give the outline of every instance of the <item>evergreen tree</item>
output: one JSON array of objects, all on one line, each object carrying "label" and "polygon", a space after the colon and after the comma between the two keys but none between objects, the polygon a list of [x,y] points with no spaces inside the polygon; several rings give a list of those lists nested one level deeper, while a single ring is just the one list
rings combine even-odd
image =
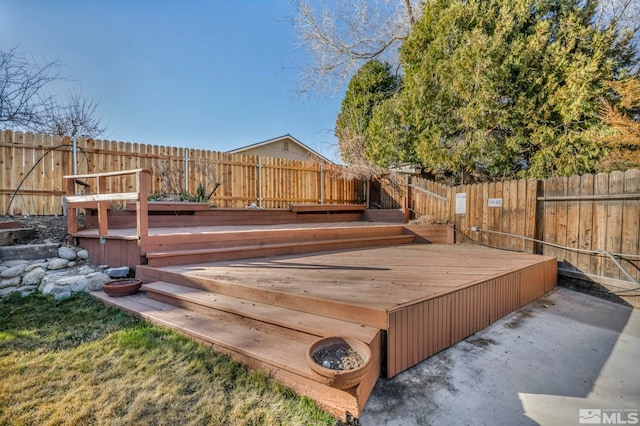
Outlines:
[{"label": "evergreen tree", "polygon": [[425,3],[423,14],[402,46],[401,58],[405,73],[402,92],[383,103],[373,112],[367,135],[371,144],[369,151],[377,154],[368,158],[386,160],[390,141],[397,141],[395,148],[406,151],[405,157],[416,156],[429,171],[464,182],[470,179],[496,179],[520,176],[542,177],[592,171],[605,150],[595,135],[604,126],[598,114],[602,99],[612,99],[612,92],[604,82],[623,76],[627,67],[633,65],[636,55],[629,42],[631,35],[619,34],[614,26],[600,29],[593,26],[594,2],[569,0],[433,0]]},{"label": "evergreen tree", "polygon": [[398,91],[398,78],[391,73],[391,66],[387,63],[383,63],[377,60],[372,60],[363,65],[356,73],[351,80],[342,103],[341,111],[337,117],[335,133],[338,139],[342,158],[346,163],[362,164],[367,162],[367,147],[365,141],[365,135],[371,119],[373,108]]},{"label": "evergreen tree", "polygon": [[619,99],[619,107],[613,106],[604,100],[600,113],[601,118],[609,127],[610,132],[601,135],[601,139],[607,147],[607,151],[597,164],[598,171],[610,172],[614,170],[624,170],[634,168],[640,168],[640,78],[631,78],[609,83]]}]

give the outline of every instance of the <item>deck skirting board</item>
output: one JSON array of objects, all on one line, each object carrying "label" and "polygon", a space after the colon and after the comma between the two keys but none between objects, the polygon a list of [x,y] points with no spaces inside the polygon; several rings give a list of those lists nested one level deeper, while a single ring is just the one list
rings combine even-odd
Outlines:
[{"label": "deck skirting board", "polygon": [[419,363],[429,357],[479,331],[512,312],[540,297],[557,285],[557,260],[547,259],[501,276],[495,277],[438,297],[413,304],[388,313],[387,359],[386,371],[388,379]]}]

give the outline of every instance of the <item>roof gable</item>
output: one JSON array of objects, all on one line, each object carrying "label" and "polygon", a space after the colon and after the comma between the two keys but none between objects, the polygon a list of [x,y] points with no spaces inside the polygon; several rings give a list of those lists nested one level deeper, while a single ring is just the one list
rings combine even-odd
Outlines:
[{"label": "roof gable", "polygon": [[295,144],[319,159],[328,163],[334,163],[316,151],[312,149],[289,134],[287,134],[282,136],[266,140],[242,147],[227,151],[227,153],[234,154],[239,154],[251,149],[276,143],[281,141],[286,140]]}]

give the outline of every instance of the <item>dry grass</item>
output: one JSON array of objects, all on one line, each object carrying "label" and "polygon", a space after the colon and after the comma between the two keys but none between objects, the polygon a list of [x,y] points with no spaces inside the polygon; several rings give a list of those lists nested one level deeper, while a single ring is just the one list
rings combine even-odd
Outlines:
[{"label": "dry grass", "polygon": [[242,366],[229,359],[168,330],[139,321],[112,308],[107,307],[85,295],[75,296],[65,301],[56,301],[41,295],[33,295],[25,299],[13,296],[0,302],[0,424],[164,424],[222,424],[226,425],[335,424],[335,419],[320,410],[311,402],[258,372],[249,372]]}]

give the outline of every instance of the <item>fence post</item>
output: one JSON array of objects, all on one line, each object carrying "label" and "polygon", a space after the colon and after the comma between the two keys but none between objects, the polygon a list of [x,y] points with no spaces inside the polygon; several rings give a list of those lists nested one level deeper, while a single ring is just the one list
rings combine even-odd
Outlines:
[{"label": "fence post", "polygon": [[[531,210],[533,214],[533,218],[528,220],[533,228],[532,231],[532,235],[526,235],[541,241],[544,241],[545,229],[545,220],[546,202],[543,200],[538,202],[538,197],[544,197],[546,192],[546,184],[545,180],[534,180],[535,184],[535,189],[530,192],[535,195],[533,203],[533,207]],[[533,243],[532,241],[531,253],[536,254],[544,254],[544,245],[541,243]]]},{"label": "fence post", "polygon": [[412,180],[412,176],[408,174],[406,181],[406,191],[403,208],[404,210],[404,218],[405,224],[411,220],[411,208],[412,210],[411,202]]},{"label": "fence post", "polygon": [[188,193],[192,193],[190,192],[189,183],[189,157],[188,148],[183,148],[184,150],[184,185],[185,191]]},{"label": "fence post", "polygon": [[323,168],[322,163],[319,163],[319,180],[320,178],[319,189],[320,193],[319,198],[319,203],[322,204],[323,204],[323,192],[324,188],[323,181]]},{"label": "fence post", "polygon": [[257,166],[257,181],[258,207],[262,208],[262,168],[261,157],[259,156],[256,158],[258,159]]}]

